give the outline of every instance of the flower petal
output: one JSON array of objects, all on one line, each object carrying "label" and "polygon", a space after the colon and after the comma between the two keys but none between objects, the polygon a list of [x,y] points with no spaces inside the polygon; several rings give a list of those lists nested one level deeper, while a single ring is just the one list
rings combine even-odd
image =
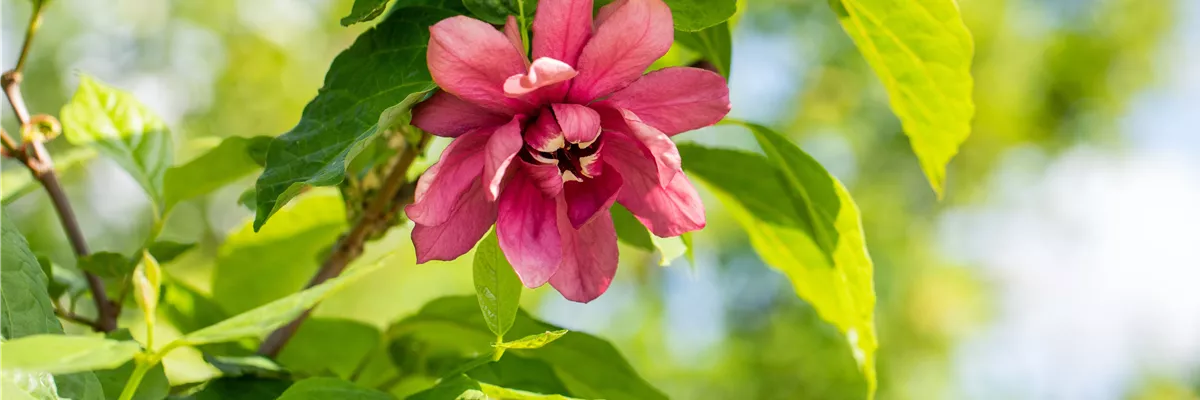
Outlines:
[{"label": "flower petal", "polygon": [[634,140],[624,136],[606,134],[604,161],[611,166],[622,175],[623,181],[617,200],[636,216],[651,232],[660,237],[671,237],[703,228],[706,223],[703,205],[694,187],[684,173],[678,173],[665,185],[660,185],[653,161],[647,158]]},{"label": "flower petal", "polygon": [[497,128],[488,140],[485,150],[484,166],[482,175],[488,200],[495,201],[499,194],[502,181],[511,162],[523,145],[523,141],[521,137],[521,116],[516,116],[509,123]]},{"label": "flower petal", "polygon": [[636,140],[645,157],[652,159],[658,174],[658,183],[664,187],[673,180],[674,176],[682,171],[681,157],[676,146],[666,134],[646,124],[636,115],[628,110],[618,109],[601,109],[604,128],[616,131]]},{"label": "flower petal", "polygon": [[408,218],[416,223],[429,226],[440,225],[453,216],[454,207],[459,197],[468,190],[473,183],[479,181],[483,165],[483,151],[493,130],[474,130],[454,139],[443,152],[438,162],[426,170],[421,176],[414,194],[414,202],[405,208]]},{"label": "flower petal", "polygon": [[503,89],[506,96],[512,98],[520,97],[542,88],[572,79],[577,75],[577,71],[569,65],[561,61],[546,57],[536,59],[530,66],[528,74],[516,74],[511,76],[504,81]]},{"label": "flower petal", "polygon": [[431,226],[416,224],[411,235],[416,251],[417,263],[423,263],[432,260],[450,261],[455,259],[469,251],[489,229],[495,221],[497,213],[496,205],[486,198],[482,183],[478,180],[474,180],[470,187],[455,201],[452,213],[454,217],[439,225]]},{"label": "flower petal", "polygon": [[515,74],[523,74],[526,70],[526,64],[518,51],[504,35],[487,23],[464,16],[456,16],[441,21],[430,27],[431,36],[427,53],[427,61],[432,78],[438,86],[462,99],[487,109],[511,115],[530,110],[532,106],[522,101],[506,97],[503,92],[503,86],[506,79]]},{"label": "flower petal", "polygon": [[412,114],[412,125],[435,135],[446,137],[456,137],[472,129],[500,126],[509,120],[508,116],[485,109],[460,99],[449,93],[440,90],[428,99],[414,107]]},{"label": "flower petal", "polygon": [[525,46],[521,38],[520,27],[515,16],[509,15],[506,20],[503,30],[505,36],[519,52],[521,55],[523,60],[527,60],[528,54]]},{"label": "flower petal", "polygon": [[594,110],[586,106],[577,104],[552,104],[552,109],[557,121],[563,132],[567,141],[573,143],[589,143],[595,141],[600,132],[600,115]]},{"label": "flower petal", "polygon": [[532,27],[533,33],[532,45],[534,58],[548,57],[562,61],[570,65],[575,65],[584,46],[592,34],[592,20],[593,0],[556,0],[539,3]]},{"label": "flower petal", "polygon": [[717,74],[707,70],[685,67],[671,67],[652,72],[642,77],[625,88],[615,93],[599,105],[625,109],[634,113],[645,123],[656,128],[669,136],[715,124],[730,112],[729,90],[724,78]]},{"label": "flower petal", "polygon": [[610,166],[605,166],[603,173],[596,177],[579,182],[574,181],[563,183],[563,190],[564,196],[567,206],[567,215],[572,226],[577,229],[586,224],[600,214],[606,214],[608,210],[616,199],[623,182],[621,175]]},{"label": "flower petal", "polygon": [[591,221],[576,230],[563,218],[559,219],[558,229],[562,235],[563,255],[562,262],[557,271],[550,280],[551,285],[568,300],[585,303],[595,299],[606,291],[615,275],[618,264],[617,238],[611,215],[607,212],[601,212]]},{"label": "flower petal", "polygon": [[673,25],[670,10],[662,0],[627,0],[607,16],[583,50],[576,67],[580,74],[573,80],[568,96],[569,102],[584,104],[625,87],[642,75],[646,68],[669,50],[673,41]]},{"label": "flower petal", "polygon": [[559,149],[563,148],[565,144],[565,137],[554,116],[548,112],[542,112],[534,122],[526,129],[525,136],[525,140],[532,148],[545,153],[552,153]]},{"label": "flower petal", "polygon": [[545,283],[557,270],[562,258],[561,238],[557,225],[558,214],[555,198],[545,195],[526,174],[517,172],[505,188],[498,201],[497,232],[500,246],[524,285],[530,288],[538,287]]}]

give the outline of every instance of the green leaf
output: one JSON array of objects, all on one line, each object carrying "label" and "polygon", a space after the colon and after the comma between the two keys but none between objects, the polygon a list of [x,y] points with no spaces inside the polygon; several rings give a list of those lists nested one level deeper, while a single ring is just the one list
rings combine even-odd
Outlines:
[{"label": "green leaf", "polygon": [[511,328],[515,318],[523,285],[500,248],[495,231],[493,230],[478,244],[473,263],[474,283],[479,304],[488,327],[499,339]]},{"label": "green leaf", "polygon": [[230,137],[223,140],[218,146],[182,165],[169,168],[165,173],[164,192],[167,209],[180,202],[208,194],[252,173],[260,168],[250,154],[251,148],[265,148],[272,138],[264,136],[250,137]]},{"label": "green leaf", "polygon": [[97,252],[79,258],[77,262],[77,267],[81,270],[95,274],[103,278],[122,278],[132,273],[136,265],[133,261],[121,254],[110,252]]},{"label": "green leaf", "polygon": [[974,109],[972,98],[973,82],[970,72],[974,49],[972,38],[961,18],[956,2],[952,0],[902,1],[887,0],[829,0],[845,31],[856,44],[868,63],[880,78],[889,96],[892,109],[900,120],[924,171],[934,190],[940,197],[944,190],[946,166],[969,135]]},{"label": "green leaf", "polygon": [[647,251],[654,251],[655,249],[650,233],[640,221],[630,212],[625,208],[619,204],[614,203],[610,209],[610,213],[613,219],[615,229],[619,240],[624,243]]},{"label": "green leaf", "polygon": [[0,363],[7,369],[14,369],[35,372],[44,372],[54,374],[61,374],[115,368],[132,359],[134,355],[140,351],[140,347],[136,342],[112,340],[100,337],[82,336],[68,336],[57,334],[38,334],[10,340],[0,343]]},{"label": "green leaf", "polygon": [[[571,395],[584,398],[626,399],[666,399],[664,395],[639,376],[632,367],[611,344],[604,340],[582,332],[574,332],[538,349],[509,349],[512,354],[539,360],[551,365],[570,391]],[[491,350],[490,343],[494,338],[479,312],[476,299],[469,296],[453,296],[440,298],[429,303],[418,313],[395,324],[389,331],[389,336],[394,338],[410,336],[416,340],[451,348],[457,348],[476,354],[484,354]],[[531,318],[527,313],[519,310],[511,332],[519,336],[531,335],[562,328]]]},{"label": "green leaf", "polygon": [[295,383],[280,396],[278,400],[317,400],[334,399],[357,400],[393,400],[392,396],[376,390],[358,386],[350,382],[335,378],[318,377],[303,380]]},{"label": "green leaf", "polygon": [[195,247],[197,243],[183,243],[171,241],[156,241],[149,246],[148,250],[153,257],[161,264],[166,264],[173,260],[187,251]]},{"label": "green leaf", "polygon": [[285,392],[293,383],[291,380],[267,379],[252,377],[237,377],[235,378],[220,378],[208,382],[203,389],[187,398],[193,400],[252,400],[275,399]]},{"label": "green leaf", "polygon": [[163,182],[165,173],[172,163],[174,149],[171,135],[164,122],[148,108],[130,94],[108,86],[86,75],[82,75],[79,87],[70,101],[62,108],[60,117],[65,137],[74,145],[94,147],[102,154],[112,159],[139,183],[159,210],[163,210]]},{"label": "green leaf", "polygon": [[560,395],[546,395],[502,387],[477,381],[462,375],[444,380],[434,387],[408,397],[409,400],[436,400],[443,399],[476,400],[500,399],[513,400],[564,400],[571,399]]},{"label": "green leaf", "polygon": [[694,32],[676,30],[675,35],[675,41],[697,52],[706,60],[712,63],[720,74],[728,80],[731,72],[732,50],[732,41],[730,27],[726,20],[716,25]]},{"label": "green leaf", "polygon": [[537,2],[536,0],[462,0],[463,5],[475,16],[479,19],[495,25],[504,25],[508,15],[520,16],[521,7],[519,2],[524,2],[525,20],[530,24],[535,13]]},{"label": "green leaf", "polygon": [[671,10],[675,28],[682,31],[699,31],[718,24],[729,19],[737,11],[736,0],[665,0]]},{"label": "green leaf", "polygon": [[62,333],[62,326],[54,314],[52,302],[47,293],[48,281],[39,262],[30,249],[25,237],[18,231],[7,211],[3,209],[0,213],[0,279],[0,336],[7,339],[14,339],[35,334]]},{"label": "green leaf", "polygon": [[565,329],[560,329],[527,336],[517,340],[500,343],[495,346],[506,349],[535,349],[540,348],[560,338],[569,332]]},{"label": "green leaf", "polygon": [[336,185],[343,180],[349,161],[365,148],[377,134],[405,122],[409,108],[435,87],[427,69],[425,52],[429,37],[428,26],[454,14],[445,10],[422,7],[409,7],[392,13],[381,23],[361,35],[353,45],[335,58],[326,76],[324,86],[303,111],[300,122],[291,130],[273,141],[268,151],[266,168],[257,182],[255,231],[262,227],[268,218],[306,187]]},{"label": "green leaf", "polygon": [[846,336],[872,393],[875,383],[874,358],[877,342],[873,319],[875,298],[872,280],[872,263],[867,253],[858,210],[846,189],[814,160],[781,135],[759,125],[745,124],[755,134],[770,159],[755,154],[729,150],[709,149],[694,145],[680,144],[680,153],[689,162],[684,166],[690,175],[702,179],[746,230],[754,247],[765,263],[785,273],[791,281],[798,295],[812,305],[821,317],[835,326]]},{"label": "green leaf", "polygon": [[349,26],[358,23],[372,20],[383,14],[387,7],[388,0],[355,0],[351,10],[349,14],[340,20],[341,26]]},{"label": "green leaf", "polygon": [[552,367],[541,360],[519,356],[510,352],[500,360],[483,364],[467,370],[466,374],[471,378],[477,381],[506,388],[517,389],[537,393],[560,394],[570,394],[564,383],[560,380]]},{"label": "green leaf", "polygon": [[326,374],[331,373],[342,378],[349,379],[367,356],[382,346],[382,334],[377,327],[353,320],[322,318],[311,318],[304,323],[276,359],[290,371],[300,374]]},{"label": "green leaf", "polygon": [[196,345],[231,341],[244,338],[259,337],[287,323],[316,304],[331,293],[367,274],[380,268],[384,262],[379,262],[350,269],[340,276],[313,287],[275,301],[233,317],[213,325],[190,333],[176,340],[176,345]]},{"label": "green leaf", "polygon": [[55,387],[53,377],[48,374],[39,374],[35,376],[17,371],[17,372],[4,371],[0,376],[0,398],[7,400],[28,400],[51,399],[58,399],[59,396]]},{"label": "green leaf", "polygon": [[[0,336],[7,339],[13,339],[40,334],[63,334],[62,326],[54,314],[52,302],[47,293],[47,278],[24,237],[17,229],[4,209],[0,214],[0,280]],[[80,400],[100,400],[104,398],[100,384],[90,371],[74,374],[60,375],[52,379],[58,388],[58,393],[64,397]]]},{"label": "green leaf", "polygon": [[[323,189],[307,193],[279,212],[279,220],[256,233],[250,221],[229,236],[219,248],[212,280],[212,299],[231,315],[243,312],[296,292],[303,288],[317,270],[325,248],[336,241],[346,228],[343,200],[333,190]],[[272,279],[262,279],[267,275]]]},{"label": "green leaf", "polygon": [[205,354],[204,359],[210,364],[221,372],[222,376],[227,377],[253,376],[260,377],[278,377],[287,375],[287,371],[270,359],[260,356],[232,357],[212,356]]},{"label": "green leaf", "polygon": [[680,235],[679,238],[683,243],[685,247],[685,250],[684,254],[692,268],[695,269],[696,265],[694,252],[693,237],[693,232],[687,232]]}]

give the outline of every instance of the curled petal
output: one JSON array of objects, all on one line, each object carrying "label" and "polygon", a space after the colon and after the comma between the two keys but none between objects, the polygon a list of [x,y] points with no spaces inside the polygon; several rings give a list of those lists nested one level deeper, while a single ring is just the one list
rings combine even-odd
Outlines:
[{"label": "curled petal", "polygon": [[582,49],[591,36],[591,30],[593,2],[589,0],[556,0],[539,3],[537,12],[532,25],[533,34],[533,54],[535,58],[548,57],[562,61],[570,65],[575,65]]},{"label": "curled petal", "polygon": [[598,215],[603,214],[607,215],[607,211],[616,199],[623,182],[621,175],[610,167],[606,167],[604,173],[594,178],[584,180],[580,182],[567,182],[563,184],[563,192],[567,207],[567,215],[572,226],[577,229],[589,222]]},{"label": "curled petal", "polygon": [[489,229],[495,221],[497,212],[495,204],[487,199],[484,192],[482,182],[475,180],[470,186],[454,203],[452,213],[454,217],[439,225],[431,226],[416,224],[413,229],[412,236],[418,263],[424,263],[431,260],[451,261],[469,251]]},{"label": "curled petal", "polygon": [[625,134],[636,140],[645,157],[653,160],[655,169],[658,173],[658,183],[664,187],[673,180],[674,176],[682,172],[681,157],[676,146],[667,135],[651,126],[644,123],[638,116],[627,110],[618,109],[614,111],[604,109],[604,124],[606,128],[618,131],[616,135]]},{"label": "curled petal", "polygon": [[569,65],[561,61],[546,57],[542,57],[533,61],[529,68],[528,74],[515,74],[507,78],[504,82],[503,88],[506,96],[516,98],[530,93],[540,88],[552,85],[572,79],[577,75],[577,71]]},{"label": "curled petal", "polygon": [[551,153],[564,147],[565,143],[565,137],[562,130],[552,114],[547,112],[542,112],[538,117],[527,129],[525,135],[525,140],[532,148],[545,153]]},{"label": "curled petal", "polygon": [[595,34],[583,49],[576,67],[580,74],[573,80],[567,98],[573,103],[584,104],[623,88],[641,76],[647,67],[669,50],[673,41],[673,25],[670,10],[662,0],[626,0],[621,4],[614,4],[605,7],[619,6],[610,12],[602,9],[603,22],[597,27]]},{"label": "curled petal", "polygon": [[405,208],[408,218],[416,223],[429,226],[440,225],[453,216],[454,208],[458,198],[469,189],[472,184],[480,180],[483,164],[484,151],[492,130],[474,130],[454,139],[443,152],[439,161],[422,174],[414,194],[414,202]]},{"label": "curled petal", "polygon": [[634,140],[623,136],[606,134],[604,160],[622,175],[623,181],[617,200],[639,219],[654,235],[661,237],[671,237],[703,228],[706,223],[703,205],[694,187],[684,173],[677,173],[666,185],[660,185],[653,161],[647,158]]},{"label": "curled petal", "polygon": [[600,115],[594,110],[586,106],[577,104],[553,104],[552,109],[557,121],[563,132],[567,141],[573,143],[590,143],[596,140],[600,132],[601,124]]},{"label": "curled petal", "polygon": [[563,190],[563,180],[560,172],[558,166],[550,164],[538,164],[522,161],[520,165],[523,171],[544,194],[551,197],[557,197]]},{"label": "curled petal", "polygon": [[413,108],[412,115],[412,125],[435,135],[446,137],[456,137],[472,129],[487,128],[502,125],[510,118],[503,114],[491,111],[462,100],[449,93],[439,90],[431,97]]},{"label": "curled petal", "polygon": [[456,16],[441,21],[430,27],[431,35],[427,53],[427,60],[431,76],[438,86],[462,99],[487,109],[510,116],[533,108],[528,103],[506,97],[503,91],[503,85],[508,77],[525,72],[526,64],[520,53],[504,35],[487,23],[464,16]]},{"label": "curled petal", "polygon": [[511,162],[523,145],[523,141],[521,137],[521,117],[514,117],[509,123],[497,128],[488,140],[485,151],[483,171],[483,179],[487,196],[490,201],[495,201],[499,194],[502,181]]},{"label": "curled petal", "polygon": [[545,284],[557,270],[562,258],[561,238],[557,226],[558,213],[555,198],[545,195],[526,174],[517,173],[505,188],[498,201],[497,232],[500,246],[523,284],[531,289]]},{"label": "curled petal", "polygon": [[703,69],[684,67],[670,67],[647,74],[597,105],[606,106],[628,110],[635,114],[645,123],[656,128],[669,136],[715,124],[730,112],[729,90],[724,78],[717,74]]},{"label": "curled petal", "polygon": [[606,291],[615,275],[618,264],[617,238],[611,215],[607,212],[601,212],[591,221],[576,229],[563,218],[559,217],[558,228],[562,238],[562,262],[557,271],[550,280],[551,285],[567,299],[576,302],[586,303],[598,297]]}]

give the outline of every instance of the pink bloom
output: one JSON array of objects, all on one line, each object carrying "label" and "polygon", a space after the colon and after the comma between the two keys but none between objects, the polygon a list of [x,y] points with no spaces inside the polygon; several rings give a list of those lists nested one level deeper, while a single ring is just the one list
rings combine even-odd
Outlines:
[{"label": "pink bloom", "polygon": [[669,136],[717,123],[730,110],[727,85],[721,76],[702,69],[678,67],[642,74],[650,64],[668,51],[674,39],[671,12],[662,0],[619,0],[602,8],[593,22],[591,0],[542,0],[532,26],[532,62],[526,57],[515,19],[510,17],[503,33],[487,23],[459,15],[432,25],[427,62],[433,78],[442,89],[413,110],[413,124],[431,133],[455,139],[419,182],[414,203],[405,209],[416,225],[412,234],[419,262],[455,259],[471,249],[495,222],[501,247],[523,283],[532,289],[548,282],[567,299],[584,303],[597,297],[609,287],[618,263],[616,233],[608,210],[615,201],[625,206],[655,235],[670,238],[705,226],[704,207],[680,166],[680,156]]}]

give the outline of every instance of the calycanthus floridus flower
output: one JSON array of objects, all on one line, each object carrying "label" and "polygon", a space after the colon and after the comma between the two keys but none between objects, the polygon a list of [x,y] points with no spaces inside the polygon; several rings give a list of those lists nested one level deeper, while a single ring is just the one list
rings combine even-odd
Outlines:
[{"label": "calycanthus floridus flower", "polygon": [[690,180],[682,173],[680,156],[669,136],[714,124],[729,112],[728,88],[722,76],[700,68],[672,67],[642,75],[649,65],[668,51],[674,39],[670,8],[661,0],[619,0],[600,9],[593,21],[591,0],[542,0],[532,24],[532,59],[526,55],[515,18],[510,17],[502,32],[487,23],[464,16],[451,17],[432,26],[427,61],[433,80],[443,89],[413,109],[413,125],[436,135],[454,138],[435,165],[422,175],[407,214],[416,225],[412,234],[419,262],[455,259],[470,250],[495,222],[500,246],[524,285],[533,289],[548,282],[568,300],[587,303],[607,290],[618,264],[617,238],[609,209],[615,201],[628,208],[655,236],[673,237],[705,226],[704,208]]}]

